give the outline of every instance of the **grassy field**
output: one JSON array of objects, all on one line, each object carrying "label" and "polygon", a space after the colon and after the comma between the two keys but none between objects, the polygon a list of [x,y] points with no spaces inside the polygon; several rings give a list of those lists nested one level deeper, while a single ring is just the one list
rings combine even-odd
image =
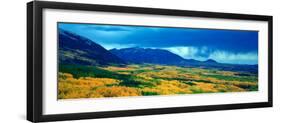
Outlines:
[{"label": "grassy field", "polygon": [[90,66],[68,65],[59,65],[58,88],[58,98],[61,99],[90,98],[114,97],[131,96],[140,96],[161,95],[184,94],[213,93],[226,92],[233,92],[256,91],[258,90],[258,79],[257,75],[246,73],[227,71],[222,71],[214,69],[190,68],[171,66],[154,65],[150,64],[139,65],[116,66],[110,66],[98,67]]}]

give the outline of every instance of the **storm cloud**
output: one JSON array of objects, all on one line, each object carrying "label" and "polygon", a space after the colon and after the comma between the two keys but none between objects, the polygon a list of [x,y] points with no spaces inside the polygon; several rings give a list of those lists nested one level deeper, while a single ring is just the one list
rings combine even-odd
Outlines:
[{"label": "storm cloud", "polygon": [[115,48],[119,49],[124,48],[133,47],[154,48],[165,49],[187,59],[194,59],[204,61],[202,60],[213,59],[219,62],[225,63],[244,64],[257,64],[258,60],[258,31],[234,30],[203,29],[190,28],[160,27],[138,26],[115,25],[95,24],[86,24],[64,23],[59,23],[59,28],[64,29],[88,38],[97,43],[101,45],[107,49],[111,49]]}]

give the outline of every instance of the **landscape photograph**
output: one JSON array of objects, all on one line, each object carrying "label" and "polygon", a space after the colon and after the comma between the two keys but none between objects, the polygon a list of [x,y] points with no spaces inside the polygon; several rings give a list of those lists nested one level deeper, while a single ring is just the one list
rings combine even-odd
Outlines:
[{"label": "landscape photograph", "polygon": [[64,99],[102,98],[125,97],[173,95],[234,93],[258,91],[258,31],[242,30],[207,29],[199,28],[175,27],[166,27],[127,25],[72,23],[59,22],[57,28],[58,50],[57,54],[58,64],[57,82],[58,88],[57,99]]}]

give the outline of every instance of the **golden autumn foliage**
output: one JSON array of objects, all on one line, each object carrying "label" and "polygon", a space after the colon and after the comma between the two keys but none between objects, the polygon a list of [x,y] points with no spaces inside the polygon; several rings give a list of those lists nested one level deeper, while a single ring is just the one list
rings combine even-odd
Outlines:
[{"label": "golden autumn foliage", "polygon": [[177,71],[171,71],[173,70],[169,71],[163,71],[155,72],[153,71],[145,72],[138,74],[138,76],[149,77],[153,77],[151,78],[155,77],[170,78],[175,78],[180,77],[177,75],[179,75]]},{"label": "golden autumn foliage", "polygon": [[118,86],[114,86],[110,87],[102,87],[98,88],[94,91],[91,93],[90,97],[114,97],[131,96],[140,96],[141,94],[139,90],[135,88],[128,87]]},{"label": "golden autumn foliage", "polygon": [[197,89],[199,89],[204,92],[218,92],[217,88],[215,88],[215,84],[206,83],[198,82],[193,83],[196,84]]},{"label": "golden autumn foliage", "polygon": [[[58,99],[92,98],[115,97],[134,96],[164,95],[181,94],[210,93],[231,92],[258,91],[258,86],[257,77],[249,75],[250,76],[239,76],[239,73],[234,72],[230,71],[224,71],[204,69],[200,68],[187,68],[174,66],[152,65],[129,65],[125,66],[112,66],[100,67],[98,68],[110,72],[105,74],[113,74],[103,76],[99,75],[99,77],[87,76],[74,77],[74,75],[67,73],[59,72],[58,87]],[[116,77],[116,75],[121,75],[124,77]],[[132,82],[133,84],[129,83]]]},{"label": "golden autumn foliage", "polygon": [[91,90],[97,87],[104,86],[112,84],[118,84],[120,81],[114,79],[108,78],[96,78],[86,77],[82,77],[78,79],[73,78],[73,77],[71,74],[67,73],[59,73],[59,79],[58,86],[59,94],[59,98],[66,98],[64,99],[71,98],[86,98],[90,96]]},{"label": "golden autumn foliage", "polygon": [[185,93],[186,94],[191,93],[193,92],[189,90],[189,85],[182,83],[176,80],[169,81],[165,80],[161,80],[160,84],[155,87],[151,88],[143,88],[142,91],[145,92],[154,92],[160,95],[164,95],[177,94],[181,94]]}]

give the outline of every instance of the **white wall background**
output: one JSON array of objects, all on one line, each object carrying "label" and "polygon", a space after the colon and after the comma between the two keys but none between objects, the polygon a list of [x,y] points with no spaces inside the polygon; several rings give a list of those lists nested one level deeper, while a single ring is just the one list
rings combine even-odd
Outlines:
[{"label": "white wall background", "polygon": [[[111,118],[103,119],[87,120],[71,121],[74,123],[88,123],[92,122],[107,123],[118,122],[127,123],[160,122],[164,123],[177,122],[204,123],[208,122],[211,123],[238,123],[253,122],[257,123],[272,122],[280,122],[281,106],[281,56],[281,46],[280,38],[281,29],[280,24],[281,20],[280,7],[281,3],[277,0],[165,0],[167,1],[161,0],[80,0],[81,2],[86,1],[90,1],[99,4],[105,4],[148,7],[176,9],[191,10],[238,13],[274,15],[274,72],[274,108],[245,109],[241,110],[219,111],[192,113],[173,114],[165,115],[139,116],[135,117]],[[0,95],[1,99],[0,104],[0,122],[3,123],[9,122],[14,123],[28,123],[25,119],[26,105],[26,3],[30,0],[2,0],[0,6],[0,17],[1,15],[0,24],[0,59]]]}]

